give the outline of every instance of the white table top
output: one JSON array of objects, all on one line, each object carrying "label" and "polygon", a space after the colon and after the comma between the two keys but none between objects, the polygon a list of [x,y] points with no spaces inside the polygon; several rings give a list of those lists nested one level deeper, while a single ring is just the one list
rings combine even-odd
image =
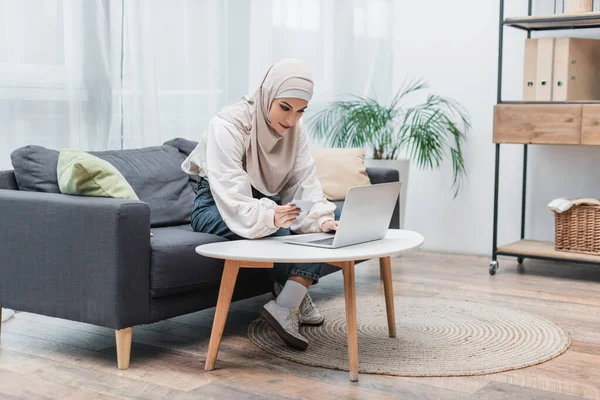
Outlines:
[{"label": "white table top", "polygon": [[282,241],[287,237],[276,237],[257,240],[243,240],[213,243],[198,246],[195,251],[201,255],[213,258],[234,260],[290,263],[291,262],[302,262],[354,261],[356,260],[377,258],[396,255],[419,246],[424,242],[423,236],[416,232],[405,230],[390,229],[384,239],[336,249],[331,249],[288,244]]}]

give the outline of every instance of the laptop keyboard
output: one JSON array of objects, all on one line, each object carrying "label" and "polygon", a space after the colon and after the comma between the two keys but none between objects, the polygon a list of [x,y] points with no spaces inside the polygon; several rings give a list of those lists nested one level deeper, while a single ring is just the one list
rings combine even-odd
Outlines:
[{"label": "laptop keyboard", "polygon": [[309,243],[319,244],[324,245],[332,245],[335,237],[331,237],[325,239],[310,241]]}]

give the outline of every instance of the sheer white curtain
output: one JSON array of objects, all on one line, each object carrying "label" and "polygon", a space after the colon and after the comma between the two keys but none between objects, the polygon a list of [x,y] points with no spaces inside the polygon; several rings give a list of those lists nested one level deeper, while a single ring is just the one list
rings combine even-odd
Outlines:
[{"label": "sheer white curtain", "polygon": [[[226,3],[218,0],[127,0],[123,2],[114,0],[114,3],[124,4],[123,57],[123,84],[121,93],[123,104],[123,118],[122,141],[123,147],[128,148],[160,144],[175,137],[193,137],[203,130],[209,120],[225,102],[226,46]],[[111,147],[120,148],[121,132],[113,129],[110,140]]]},{"label": "sheer white curtain", "polygon": [[111,130],[110,146],[117,149],[121,140],[124,148],[157,145],[176,136],[199,140],[209,120],[224,105],[245,94],[252,94],[270,65],[282,58],[293,57],[305,60],[314,75],[317,86],[313,109],[342,94],[374,94],[385,101],[392,92],[392,61],[391,0],[158,0],[154,1],[128,0],[115,2],[124,5],[123,55],[123,75],[121,96],[123,100],[123,130]]},{"label": "sheer white curtain", "polygon": [[392,77],[392,57],[391,2],[387,0],[251,0],[252,8],[250,16],[249,90],[254,90],[268,67],[278,59],[292,57],[304,60],[312,71],[315,81],[315,96],[312,103],[317,107],[334,98],[348,94],[375,95],[382,100],[388,99],[393,89],[390,84]]},{"label": "sheer white curtain", "polygon": [[391,2],[387,0],[97,0],[0,0],[0,169],[11,168],[9,154],[16,148],[30,143],[54,148],[70,147],[91,150],[127,148],[156,145],[175,137],[199,139],[211,117],[225,104],[244,94],[253,93],[268,67],[281,58],[292,57],[303,59],[312,70],[316,83],[313,109],[338,96],[346,94],[375,94],[383,100],[390,97],[392,75]]},{"label": "sheer white curtain", "polygon": [[97,149],[106,148],[110,127],[110,117],[112,104],[110,51],[111,5],[106,1],[87,2],[60,0],[0,0],[0,168],[10,168],[9,154],[16,148],[28,144],[38,144],[54,148],[71,147]]},{"label": "sheer white curtain", "polygon": [[87,2],[76,0],[0,0],[0,169],[11,169],[10,153],[21,145],[36,144],[56,149],[66,147],[93,150],[128,148],[159,144],[176,136],[194,137],[224,102],[226,38],[225,10],[227,4],[217,0],[98,0]]}]

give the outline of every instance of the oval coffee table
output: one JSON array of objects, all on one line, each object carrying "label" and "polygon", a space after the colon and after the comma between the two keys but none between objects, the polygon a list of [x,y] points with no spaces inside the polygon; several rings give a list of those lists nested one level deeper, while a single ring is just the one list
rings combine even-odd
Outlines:
[{"label": "oval coffee table", "polygon": [[384,239],[336,249],[330,249],[287,244],[283,242],[284,237],[278,237],[255,240],[244,240],[214,243],[198,246],[195,251],[203,256],[225,260],[225,264],[216,309],[205,368],[207,370],[213,370],[215,364],[239,269],[244,268],[272,268],[274,263],[297,263],[324,262],[341,268],[344,276],[344,291],[345,297],[350,381],[358,381],[358,345],[356,311],[355,280],[354,261],[379,258],[384,286],[389,335],[392,339],[396,333],[390,257],[420,246],[424,240],[422,235],[411,231],[390,229]]}]

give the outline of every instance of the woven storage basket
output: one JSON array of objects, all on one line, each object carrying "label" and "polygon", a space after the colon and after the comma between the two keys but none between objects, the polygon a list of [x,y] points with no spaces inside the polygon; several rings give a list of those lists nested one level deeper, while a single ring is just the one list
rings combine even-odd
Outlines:
[{"label": "woven storage basket", "polygon": [[561,251],[600,255],[600,206],[594,205],[577,205],[561,213],[555,213],[555,250]]}]

